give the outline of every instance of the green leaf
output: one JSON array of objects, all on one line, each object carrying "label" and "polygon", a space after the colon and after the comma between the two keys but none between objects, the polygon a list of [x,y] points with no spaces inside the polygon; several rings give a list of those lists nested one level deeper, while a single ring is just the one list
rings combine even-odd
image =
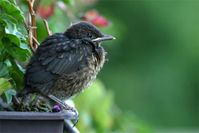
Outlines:
[{"label": "green leaf", "polygon": [[23,39],[20,44],[20,48],[25,49],[29,51],[29,55],[31,55],[31,49],[30,51],[28,44],[27,46],[27,41],[23,41]]},{"label": "green leaf", "polygon": [[11,85],[8,80],[4,78],[0,78],[0,95],[7,89],[11,88]]},{"label": "green leaf", "polygon": [[8,55],[7,52],[6,52],[4,47],[0,39],[0,62],[4,62],[6,59]]},{"label": "green leaf", "polygon": [[4,20],[5,26],[5,33],[9,34],[13,34],[17,31],[16,28],[16,23],[15,25],[16,21],[15,23],[16,20],[10,16],[8,15],[3,15],[1,18],[3,22]]},{"label": "green leaf", "polygon": [[26,61],[30,56],[30,54],[28,50],[24,49],[14,46],[12,47],[7,47],[7,50],[10,55],[20,61]]},{"label": "green leaf", "polygon": [[12,101],[12,97],[16,95],[16,91],[13,89],[7,89],[9,90],[5,90],[2,95],[3,100],[7,102],[7,104],[10,104]]},{"label": "green leaf", "polygon": [[9,0],[10,2],[16,5],[16,1],[14,0]]},{"label": "green leaf", "polygon": [[14,4],[6,0],[1,0],[0,3],[0,8],[3,14],[7,14],[11,16],[14,16],[17,21],[19,22],[23,22],[24,20],[23,14],[22,13],[18,7]]},{"label": "green leaf", "polygon": [[5,32],[5,28],[6,24],[3,20],[0,19],[0,42],[1,40],[1,39],[3,36]]},{"label": "green leaf", "polygon": [[7,44],[11,43],[17,46],[20,46],[20,39],[16,36],[12,34],[6,34],[5,36],[4,34],[3,40],[2,38],[3,43],[9,45]]},{"label": "green leaf", "polygon": [[63,0],[65,4],[72,5],[74,5],[74,0]]},{"label": "green leaf", "polygon": [[27,49],[23,49],[17,46],[21,45],[20,44],[20,40],[15,36],[10,34],[7,34],[2,40],[4,46],[7,52],[14,58],[20,61],[27,61],[25,60],[29,59],[30,55],[30,53]]},{"label": "green leaf", "polygon": [[7,23],[13,24],[17,24],[17,20],[14,18],[15,17],[8,14],[0,14],[0,19]]},{"label": "green leaf", "polygon": [[10,67],[9,71],[10,75],[14,82],[12,82],[12,83],[16,90],[18,90],[22,89],[22,88],[24,84],[24,78],[23,80],[24,76],[24,70],[18,65],[17,64],[11,57],[10,59],[9,59],[12,65],[12,67]]},{"label": "green leaf", "polygon": [[7,66],[4,62],[0,62],[0,78],[5,77],[6,77],[10,74],[9,73]]},{"label": "green leaf", "polygon": [[[4,29],[4,31],[6,34],[10,34],[14,35],[20,39],[21,40],[26,40],[26,35],[27,35],[26,33],[28,32],[25,31],[23,26],[21,25],[23,24],[17,24],[17,27],[15,23],[16,20],[11,16],[6,14],[4,15],[0,15],[0,21],[3,25]],[[21,33],[22,31],[23,33],[23,34]]]}]

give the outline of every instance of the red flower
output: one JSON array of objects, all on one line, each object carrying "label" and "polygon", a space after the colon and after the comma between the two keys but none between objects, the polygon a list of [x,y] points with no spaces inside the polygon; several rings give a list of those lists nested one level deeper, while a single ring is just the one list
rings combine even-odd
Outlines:
[{"label": "red flower", "polygon": [[82,19],[89,22],[99,27],[107,27],[109,23],[107,19],[102,16],[95,10],[91,10],[87,12],[86,13],[82,18],[84,18]]},{"label": "red flower", "polygon": [[38,12],[40,16],[44,19],[46,19],[50,17],[54,12],[54,5],[52,5],[48,6],[44,7],[46,6],[39,6],[38,8]]}]

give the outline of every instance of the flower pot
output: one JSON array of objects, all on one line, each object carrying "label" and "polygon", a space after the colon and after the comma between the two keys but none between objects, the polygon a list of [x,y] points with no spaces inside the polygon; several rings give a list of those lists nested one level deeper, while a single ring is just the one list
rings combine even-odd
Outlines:
[{"label": "flower pot", "polygon": [[0,133],[63,133],[64,119],[72,119],[71,113],[63,112],[52,113],[42,112],[9,112],[3,111],[1,112],[0,113]]}]

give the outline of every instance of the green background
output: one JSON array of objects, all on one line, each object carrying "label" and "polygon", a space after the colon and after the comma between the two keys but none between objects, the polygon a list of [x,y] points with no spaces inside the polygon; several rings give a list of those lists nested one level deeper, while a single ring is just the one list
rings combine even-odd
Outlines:
[{"label": "green background", "polygon": [[116,102],[120,108],[126,111],[131,111],[152,126],[160,128],[198,128],[198,113],[198,61],[199,27],[199,1],[195,0],[100,0],[96,7],[100,12],[112,21],[113,32],[112,34],[116,36],[117,40],[108,44],[104,44],[108,53],[108,57],[109,61],[105,64],[103,70],[100,74],[100,79],[104,82],[106,87],[114,91]]},{"label": "green background", "polygon": [[[158,133],[195,133],[199,128],[199,109],[198,88],[199,76],[198,67],[199,24],[199,0],[55,0],[42,0],[39,6],[48,7],[53,11],[47,19],[50,29],[54,33],[59,32],[63,32],[70,26],[71,22],[82,21],[82,17],[88,11],[95,9],[110,22],[109,26],[99,29],[107,34],[111,34],[117,38],[116,40],[102,43],[108,53],[108,61],[98,76],[99,80],[87,90],[74,99],[75,103],[80,115],[80,119],[78,125],[78,129],[84,133],[121,133],[151,133],[155,131]],[[11,100],[13,94],[11,87],[17,90],[23,87],[23,69],[18,66],[20,62],[24,62],[28,60],[30,53],[27,49],[27,43],[25,39],[27,35],[24,28],[22,12],[7,0],[0,0],[0,6],[2,13],[0,16],[0,46],[1,61],[0,64],[0,94],[7,96],[7,102]],[[37,23],[38,42],[42,42],[47,36],[43,21],[38,12],[36,17]],[[25,16],[28,10],[25,1],[17,1]],[[68,14],[74,15],[74,21]],[[65,8],[60,8],[60,2]]]}]

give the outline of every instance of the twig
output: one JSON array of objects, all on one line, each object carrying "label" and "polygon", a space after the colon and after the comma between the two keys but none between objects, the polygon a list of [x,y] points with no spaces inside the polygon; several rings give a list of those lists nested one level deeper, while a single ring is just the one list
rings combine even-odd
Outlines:
[{"label": "twig", "polygon": [[30,15],[28,15],[28,24],[25,23],[27,22],[24,22],[26,30],[27,30],[28,34],[28,41],[29,47],[34,54],[35,51],[33,46],[32,35],[32,29],[28,28],[30,27],[28,26],[31,20],[30,19]]},{"label": "twig", "polygon": [[41,0],[35,0],[34,3],[33,7],[34,11],[37,11],[38,7],[40,4]]},{"label": "twig", "polygon": [[41,45],[40,44],[34,36],[32,37],[34,41],[35,41],[37,45]]},{"label": "twig", "polygon": [[[26,0],[28,5],[30,15],[29,16],[29,22],[30,22],[28,26],[29,40],[29,45],[32,51],[35,52],[38,46],[37,47],[37,42],[35,40],[37,40],[36,24],[35,13],[34,8],[33,10],[34,0],[30,1],[32,0]],[[33,38],[34,36],[34,39]]]},{"label": "twig", "polygon": [[50,31],[48,23],[46,19],[42,20],[44,21],[44,23],[46,30],[48,34],[48,36],[52,35],[52,32]]}]

